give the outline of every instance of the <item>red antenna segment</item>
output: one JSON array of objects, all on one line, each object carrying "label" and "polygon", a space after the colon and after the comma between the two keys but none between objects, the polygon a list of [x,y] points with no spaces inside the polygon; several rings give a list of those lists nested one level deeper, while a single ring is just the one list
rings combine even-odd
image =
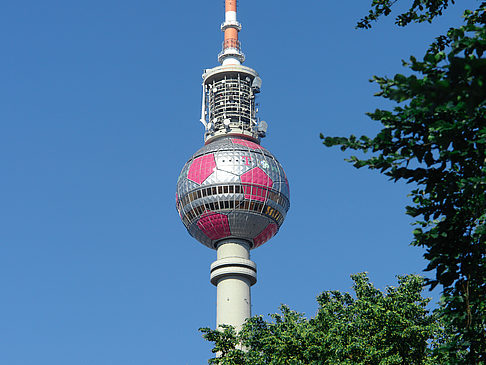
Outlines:
[{"label": "red antenna segment", "polygon": [[[235,27],[227,27],[224,31],[224,48],[228,48],[232,47],[234,48],[238,48],[238,34],[239,30]],[[237,4],[237,0],[225,0],[225,9],[227,19],[229,15],[231,16],[233,14],[227,14],[230,12],[234,12],[236,21]]]},{"label": "red antenna segment", "polygon": [[237,0],[225,0],[225,22],[221,26],[221,28],[224,33],[223,49],[218,58],[219,62],[225,65],[230,64],[239,64],[244,61],[244,56],[241,50],[241,46],[238,38],[238,34],[241,29],[241,24],[237,20]]}]

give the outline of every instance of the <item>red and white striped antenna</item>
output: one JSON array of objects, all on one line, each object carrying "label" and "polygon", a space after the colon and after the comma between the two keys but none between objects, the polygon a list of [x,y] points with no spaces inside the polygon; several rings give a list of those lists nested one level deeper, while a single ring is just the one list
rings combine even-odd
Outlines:
[{"label": "red and white striped antenna", "polygon": [[221,28],[224,33],[223,48],[218,57],[218,61],[223,65],[238,65],[245,61],[245,57],[241,50],[241,45],[237,35],[241,29],[241,25],[237,20],[237,0],[225,0],[225,21],[222,23]]}]

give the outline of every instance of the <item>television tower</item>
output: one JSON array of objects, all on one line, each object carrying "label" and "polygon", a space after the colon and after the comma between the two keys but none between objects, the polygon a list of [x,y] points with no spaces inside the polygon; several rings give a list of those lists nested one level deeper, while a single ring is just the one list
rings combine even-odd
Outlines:
[{"label": "television tower", "polygon": [[274,156],[260,144],[260,139],[266,135],[267,124],[257,118],[256,96],[260,91],[262,80],[254,69],[241,65],[245,59],[238,37],[241,25],[237,20],[237,0],[225,0],[225,20],[221,26],[224,36],[223,47],[217,58],[222,65],[203,71],[201,123],[205,126],[204,138],[205,144],[186,163],[177,181],[176,206],[181,219],[190,234],[201,243],[217,251],[217,260],[210,266],[210,280],[217,288],[217,327],[223,324],[232,325],[239,331],[245,320],[251,316],[251,306],[250,287],[257,282],[256,264],[250,260],[250,250],[259,247],[277,233],[283,222],[290,206],[288,182],[283,168]]}]

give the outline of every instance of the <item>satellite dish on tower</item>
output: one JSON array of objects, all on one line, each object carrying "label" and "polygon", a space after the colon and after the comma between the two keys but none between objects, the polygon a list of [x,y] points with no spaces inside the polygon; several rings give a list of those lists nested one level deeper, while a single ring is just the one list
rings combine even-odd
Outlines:
[{"label": "satellite dish on tower", "polygon": [[252,83],[252,86],[251,86],[255,93],[259,93],[262,85],[262,80],[259,76],[255,77]]},{"label": "satellite dish on tower", "polygon": [[267,122],[263,121],[261,121],[258,126],[257,129],[258,135],[261,137],[265,137],[268,127],[268,126]]}]

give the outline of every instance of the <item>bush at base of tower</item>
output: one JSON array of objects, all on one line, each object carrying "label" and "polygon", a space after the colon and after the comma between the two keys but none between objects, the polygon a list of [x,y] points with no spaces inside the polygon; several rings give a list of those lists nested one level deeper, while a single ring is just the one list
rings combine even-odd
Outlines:
[{"label": "bush at base of tower", "polygon": [[[415,365],[450,364],[455,360],[434,351],[446,338],[446,333],[437,316],[429,312],[426,307],[430,300],[422,297],[423,279],[417,275],[398,276],[398,287],[388,287],[385,292],[375,289],[365,273],[352,275],[354,295],[333,291],[326,291],[317,297],[319,308],[315,318],[309,319],[285,306],[280,307],[281,313],[271,315],[273,321],[267,322],[260,316],[253,317],[246,322],[241,333],[237,334],[232,327],[226,327],[222,332],[206,328],[201,329],[206,339],[214,343],[213,352],[222,355],[209,360],[209,364],[222,365],[261,365],[265,364],[282,365],[309,365],[366,364],[395,365],[411,364]],[[241,345],[247,350],[242,352]],[[456,354],[457,359],[462,354]]]}]

